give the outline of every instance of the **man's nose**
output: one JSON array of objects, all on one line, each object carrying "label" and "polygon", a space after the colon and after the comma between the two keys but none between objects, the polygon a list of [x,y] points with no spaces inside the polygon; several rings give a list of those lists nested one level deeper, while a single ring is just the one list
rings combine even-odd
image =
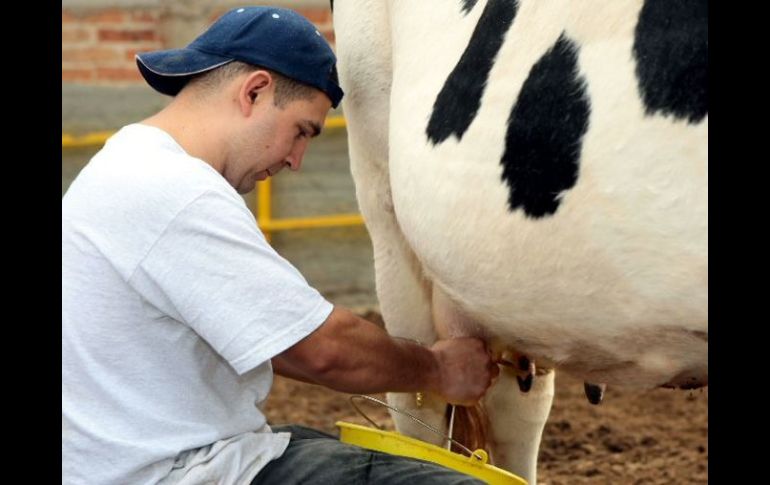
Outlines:
[{"label": "man's nose", "polygon": [[288,166],[290,170],[295,171],[299,170],[307,147],[307,143],[302,143],[297,145],[296,145],[285,161]]}]

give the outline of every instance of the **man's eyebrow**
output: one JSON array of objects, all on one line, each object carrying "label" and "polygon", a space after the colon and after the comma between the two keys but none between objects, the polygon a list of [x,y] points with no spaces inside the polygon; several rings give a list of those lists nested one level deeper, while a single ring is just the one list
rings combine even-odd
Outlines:
[{"label": "man's eyebrow", "polygon": [[303,124],[305,129],[309,129],[310,132],[311,130],[311,137],[317,137],[321,132],[321,126],[317,123],[313,121],[308,120],[304,120]]}]

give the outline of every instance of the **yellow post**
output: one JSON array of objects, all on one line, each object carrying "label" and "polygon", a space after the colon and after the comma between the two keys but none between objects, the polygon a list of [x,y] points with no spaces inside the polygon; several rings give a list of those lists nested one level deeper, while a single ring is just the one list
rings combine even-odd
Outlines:
[{"label": "yellow post", "polygon": [[257,183],[257,192],[256,196],[257,208],[257,221],[258,225],[262,230],[265,235],[267,241],[271,243],[271,236],[270,225],[272,219],[271,214],[271,178],[268,178]]}]

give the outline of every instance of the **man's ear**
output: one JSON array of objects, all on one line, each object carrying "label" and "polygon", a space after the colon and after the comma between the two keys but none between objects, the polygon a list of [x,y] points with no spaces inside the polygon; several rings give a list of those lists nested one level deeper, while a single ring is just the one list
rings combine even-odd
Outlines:
[{"label": "man's ear", "polygon": [[244,115],[248,116],[256,103],[260,102],[266,98],[271,94],[274,87],[274,81],[270,73],[264,70],[257,70],[248,74],[241,84],[238,96],[239,105]]}]

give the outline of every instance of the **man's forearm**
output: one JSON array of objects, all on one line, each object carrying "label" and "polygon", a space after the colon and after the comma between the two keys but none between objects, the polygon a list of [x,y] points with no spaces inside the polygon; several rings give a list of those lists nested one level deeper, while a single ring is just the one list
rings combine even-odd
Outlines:
[{"label": "man's forearm", "polygon": [[411,341],[393,338],[378,326],[359,317],[344,309],[336,308],[323,325],[300,343],[273,359],[273,363],[276,373],[299,380],[316,383],[342,392],[357,393],[433,391],[439,392],[440,386],[440,372],[436,357],[431,350]]}]

